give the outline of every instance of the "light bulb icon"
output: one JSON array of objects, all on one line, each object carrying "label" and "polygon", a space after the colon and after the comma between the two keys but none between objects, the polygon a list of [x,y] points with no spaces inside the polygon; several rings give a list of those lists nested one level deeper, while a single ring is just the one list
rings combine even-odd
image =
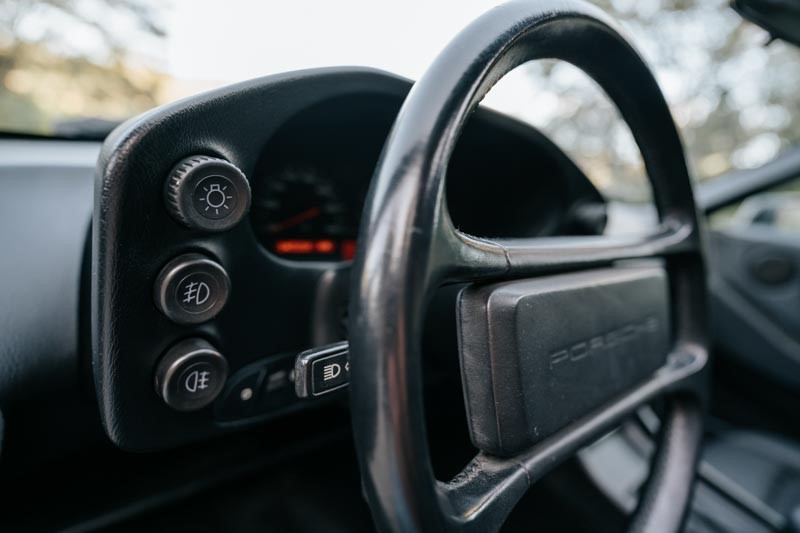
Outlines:
[{"label": "light bulb icon", "polygon": [[212,183],[207,186],[203,186],[202,188],[204,195],[199,201],[205,203],[204,211],[213,210],[216,215],[220,214],[220,207],[226,211],[231,210],[227,202],[233,197],[225,192],[229,185],[221,185],[218,183]]}]

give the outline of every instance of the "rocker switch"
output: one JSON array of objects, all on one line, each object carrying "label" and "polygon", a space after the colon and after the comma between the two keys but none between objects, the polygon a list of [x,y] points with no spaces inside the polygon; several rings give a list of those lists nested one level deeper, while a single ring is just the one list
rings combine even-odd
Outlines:
[{"label": "rocker switch", "polygon": [[345,341],[305,351],[298,355],[295,364],[295,391],[298,397],[303,398],[322,396],[345,387],[349,384],[349,344]]}]

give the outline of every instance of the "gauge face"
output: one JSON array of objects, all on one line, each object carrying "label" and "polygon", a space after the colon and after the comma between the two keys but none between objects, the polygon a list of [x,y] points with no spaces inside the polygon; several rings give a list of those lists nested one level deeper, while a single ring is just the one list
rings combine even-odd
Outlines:
[{"label": "gauge face", "polygon": [[288,168],[264,178],[254,197],[253,222],[259,238],[272,253],[288,259],[310,261],[331,261],[350,260],[354,257],[357,231],[356,219],[347,203],[340,198],[334,184],[315,170],[298,168]]}]

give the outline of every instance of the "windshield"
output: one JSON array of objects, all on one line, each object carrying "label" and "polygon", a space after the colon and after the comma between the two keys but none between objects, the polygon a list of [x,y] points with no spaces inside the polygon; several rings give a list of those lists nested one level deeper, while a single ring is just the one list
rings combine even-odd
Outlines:
[{"label": "windshield", "polygon": [[[2,131],[66,136],[106,132],[114,123],[158,105],[231,82],[294,69],[338,65],[372,66],[416,79],[456,32],[498,2],[472,0],[377,2],[371,0],[266,2],[242,0],[151,0],[0,0],[0,127]],[[603,0],[596,3],[620,20],[656,73],[684,138],[693,174],[703,180],[733,169],[759,166],[800,139],[800,51],[780,41],[769,44],[766,32],[742,20],[723,0]],[[521,67],[507,77],[487,97],[486,104],[543,129],[572,156],[601,190],[632,199],[641,198],[642,163],[628,131],[599,89],[570,65],[541,62]]]}]

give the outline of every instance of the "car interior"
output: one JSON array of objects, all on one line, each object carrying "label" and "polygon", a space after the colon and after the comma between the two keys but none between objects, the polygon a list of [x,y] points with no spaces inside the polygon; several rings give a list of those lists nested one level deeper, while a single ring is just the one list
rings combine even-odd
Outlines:
[{"label": "car interior", "polygon": [[[47,24],[91,28],[114,46],[119,12],[141,18],[157,5],[141,0],[33,3],[11,0],[0,3],[6,33],[0,33],[0,379],[0,531],[191,531],[206,532],[497,531],[800,532],[800,67],[800,1],[743,0],[713,3],[529,0],[440,8],[473,21],[434,34],[442,45],[424,51],[419,74],[339,61],[276,71],[152,99],[114,95],[113,86],[148,93],[145,68],[117,59],[110,93],[98,58],[81,59],[68,44],[94,46],[89,29],[52,44]],[[316,22],[280,20],[283,4],[229,4],[241,19],[273,14],[312,62],[338,39],[370,49],[354,28],[368,28],[372,11],[334,5],[341,19],[308,13]],[[559,85],[513,99],[503,83],[522,75],[572,83],[578,72],[602,101]],[[685,103],[678,59],[728,83]],[[86,111],[43,62],[58,56],[70,87],[92,101],[121,100],[121,112]],[[681,26],[666,57],[648,23]],[[731,55],[724,68],[699,61],[701,40],[713,54]],[[230,59],[259,69],[257,53],[239,49]],[[420,2],[412,16],[431,16],[436,9]],[[724,21],[729,42],[704,18]],[[334,38],[313,35],[315,25],[332,27]],[[516,105],[544,116],[534,125]],[[148,22],[156,41],[171,34]],[[732,105],[746,97],[753,101],[741,113]],[[609,146],[624,163],[606,162]],[[237,40],[232,26],[219,39]],[[620,134],[631,147],[615,149]],[[188,13],[205,9],[184,1]]]}]

